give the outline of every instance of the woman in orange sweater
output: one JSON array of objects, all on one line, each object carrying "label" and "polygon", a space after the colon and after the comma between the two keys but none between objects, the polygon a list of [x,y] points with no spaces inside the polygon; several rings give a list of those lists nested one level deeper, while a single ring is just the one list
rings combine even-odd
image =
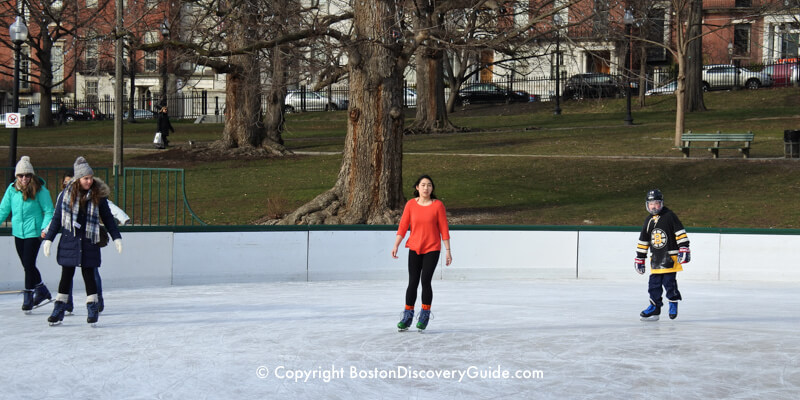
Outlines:
[{"label": "woman in orange sweater", "polygon": [[427,327],[431,314],[430,310],[433,294],[431,284],[432,279],[441,251],[441,241],[445,243],[446,265],[450,265],[452,261],[449,231],[445,208],[442,202],[436,198],[434,192],[435,186],[430,176],[422,175],[414,185],[414,198],[408,201],[403,211],[391,256],[396,259],[399,245],[410,228],[411,232],[405,246],[409,249],[408,265],[409,281],[406,293],[406,304],[402,319],[397,325],[399,331],[406,331],[413,321],[418,285],[422,281],[422,309],[418,318],[417,328],[422,331]]}]

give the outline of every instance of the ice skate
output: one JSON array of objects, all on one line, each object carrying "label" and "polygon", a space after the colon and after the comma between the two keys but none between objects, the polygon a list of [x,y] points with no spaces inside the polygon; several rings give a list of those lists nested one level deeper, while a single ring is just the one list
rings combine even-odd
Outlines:
[{"label": "ice skate", "polygon": [[94,294],[87,297],[87,302],[86,302],[88,313],[87,319],[87,323],[91,324],[92,326],[96,326],[99,317],[99,313],[98,309],[99,307],[97,294]]},{"label": "ice skate", "polygon": [[56,297],[55,305],[52,314],[48,318],[49,325],[52,326],[59,325],[63,319],[67,306],[67,302],[70,295],[58,293]]},{"label": "ice skate", "polygon": [[97,294],[98,298],[98,312],[101,313],[104,311],[104,301],[102,293],[99,293]]},{"label": "ice skate", "polygon": [[33,304],[32,308],[37,308],[45,305],[51,302],[52,300],[51,294],[47,288],[43,283],[39,283],[33,290]]},{"label": "ice skate", "polygon": [[73,297],[71,293],[66,304],[66,312],[69,316],[70,315],[73,313],[74,308]]},{"label": "ice skate", "polygon": [[21,308],[25,313],[26,314],[30,314],[33,307],[33,290],[26,289],[22,291],[23,297],[23,303]]},{"label": "ice skate", "polygon": [[421,332],[425,330],[429,322],[429,320],[433,319],[433,315],[429,309],[423,309],[420,313],[418,319],[417,325],[416,326],[420,333]]},{"label": "ice skate", "polygon": [[406,309],[403,313],[402,319],[397,325],[398,331],[401,332],[407,331],[411,325],[413,321],[414,315],[414,309]]},{"label": "ice skate", "polygon": [[650,306],[641,312],[640,315],[642,321],[658,321],[660,313],[660,307],[655,305],[651,303]]},{"label": "ice skate", "polygon": [[673,319],[677,318],[678,310],[678,302],[676,301],[670,301],[669,304],[669,319]]}]

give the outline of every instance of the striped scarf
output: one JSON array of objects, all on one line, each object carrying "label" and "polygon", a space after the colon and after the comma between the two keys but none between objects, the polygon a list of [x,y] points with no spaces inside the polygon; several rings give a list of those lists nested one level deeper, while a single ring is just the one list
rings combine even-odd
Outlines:
[{"label": "striped scarf", "polygon": [[[80,199],[76,199],[75,203],[70,207],[70,195],[74,181],[73,179],[63,191],[61,196],[62,216],[61,218],[62,228],[65,228],[75,236],[77,230],[72,222],[77,221],[80,208]],[[90,188],[86,195],[87,199],[86,222],[86,238],[89,238],[94,245],[100,241],[99,213],[99,209],[91,200],[92,193]]]}]

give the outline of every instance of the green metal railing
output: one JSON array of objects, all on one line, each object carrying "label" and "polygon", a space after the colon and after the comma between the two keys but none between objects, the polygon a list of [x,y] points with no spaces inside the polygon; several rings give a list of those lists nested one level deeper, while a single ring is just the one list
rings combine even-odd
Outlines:
[{"label": "green metal railing", "polygon": [[[121,174],[111,175],[111,168],[101,167],[93,167],[94,175],[108,184],[112,191],[109,199],[113,201],[128,214],[131,219],[129,226],[183,226],[206,225],[193,211],[189,205],[185,190],[184,169],[148,168],[124,168]],[[35,167],[36,174],[45,180],[45,184],[54,202],[62,188],[63,175],[67,171],[72,171],[72,167]],[[14,168],[4,167],[3,170],[6,186],[14,180]]]}]

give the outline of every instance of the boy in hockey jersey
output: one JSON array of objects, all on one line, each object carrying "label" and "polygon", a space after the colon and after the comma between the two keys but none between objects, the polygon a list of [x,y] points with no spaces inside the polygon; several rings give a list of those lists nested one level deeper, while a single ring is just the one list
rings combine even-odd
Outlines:
[{"label": "boy in hockey jersey", "polygon": [[645,274],[645,259],[649,249],[651,253],[651,274],[649,280],[650,305],[640,315],[642,321],[655,321],[659,319],[662,305],[662,285],[666,292],[666,296],[669,302],[669,319],[676,319],[678,310],[678,301],[683,298],[678,290],[676,278],[677,272],[683,270],[682,264],[690,262],[689,240],[681,222],[674,212],[663,206],[663,195],[660,190],[655,189],[648,192],[646,199],[646,209],[650,214],[645,220],[636,249],[635,270],[640,274]]}]

